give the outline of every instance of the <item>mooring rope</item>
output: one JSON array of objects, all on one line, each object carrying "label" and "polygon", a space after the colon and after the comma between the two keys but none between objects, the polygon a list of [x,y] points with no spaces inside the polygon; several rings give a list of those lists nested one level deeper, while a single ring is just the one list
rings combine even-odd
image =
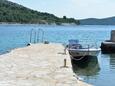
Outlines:
[{"label": "mooring rope", "polygon": [[85,56],[82,56],[82,57],[78,59],[73,57],[73,56],[70,55],[71,59],[78,61],[83,59]]},{"label": "mooring rope", "polygon": [[86,56],[86,51],[85,53],[82,57],[81,55],[81,58],[77,59],[73,57],[71,53],[69,51],[71,59],[78,61],[82,59]]}]

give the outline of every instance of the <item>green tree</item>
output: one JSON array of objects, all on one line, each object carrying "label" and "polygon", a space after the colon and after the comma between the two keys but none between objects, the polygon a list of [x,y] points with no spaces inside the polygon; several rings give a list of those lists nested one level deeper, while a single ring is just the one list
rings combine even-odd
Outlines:
[{"label": "green tree", "polygon": [[63,16],[63,19],[67,19],[67,17],[65,16]]}]

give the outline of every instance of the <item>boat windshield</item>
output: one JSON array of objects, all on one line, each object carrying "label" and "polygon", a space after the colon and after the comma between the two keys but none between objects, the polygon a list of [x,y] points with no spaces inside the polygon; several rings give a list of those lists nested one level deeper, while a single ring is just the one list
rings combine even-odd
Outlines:
[{"label": "boat windshield", "polygon": [[79,42],[79,40],[75,40],[71,39],[70,41],[69,39],[69,44],[73,45],[74,44],[78,44]]},{"label": "boat windshield", "polygon": [[79,40],[75,40],[71,39],[73,40],[69,40],[69,48],[73,49],[77,49],[82,47],[80,43],[79,45]]}]

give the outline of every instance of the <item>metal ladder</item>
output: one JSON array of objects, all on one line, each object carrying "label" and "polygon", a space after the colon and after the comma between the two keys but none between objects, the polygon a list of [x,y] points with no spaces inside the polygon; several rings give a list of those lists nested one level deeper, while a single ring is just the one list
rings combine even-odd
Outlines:
[{"label": "metal ladder", "polygon": [[40,29],[31,29],[30,34],[30,41],[29,39],[30,43],[38,43],[42,42],[43,44],[44,40],[44,31],[43,30],[39,28]]}]

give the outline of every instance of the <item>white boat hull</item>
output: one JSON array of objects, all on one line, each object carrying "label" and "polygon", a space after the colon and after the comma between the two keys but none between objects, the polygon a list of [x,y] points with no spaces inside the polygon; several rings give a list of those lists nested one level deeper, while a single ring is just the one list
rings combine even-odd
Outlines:
[{"label": "white boat hull", "polygon": [[69,52],[72,57],[83,56],[98,56],[98,55],[100,51],[100,49],[94,49],[96,48],[92,49],[69,49]]}]

